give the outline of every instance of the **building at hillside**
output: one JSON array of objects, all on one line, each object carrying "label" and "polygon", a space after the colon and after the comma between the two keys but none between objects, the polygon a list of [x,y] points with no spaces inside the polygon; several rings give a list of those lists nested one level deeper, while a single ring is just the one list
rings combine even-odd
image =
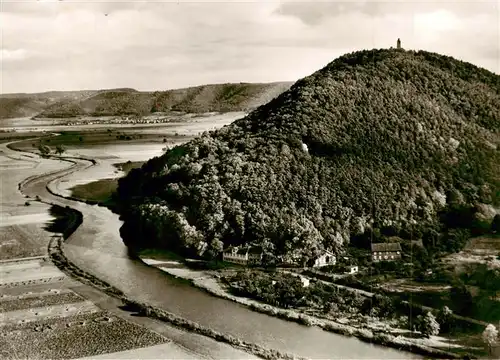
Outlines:
[{"label": "building at hillside", "polygon": [[313,260],[310,264],[311,267],[319,267],[332,265],[332,266],[336,264],[336,259],[335,255],[331,252],[324,250],[319,256],[314,259]]},{"label": "building at hillside", "polygon": [[243,265],[261,265],[263,256],[263,251],[262,247],[258,246],[250,245],[245,245],[243,246],[232,246],[226,249],[223,253],[223,261],[235,263]]},{"label": "building at hillside", "polygon": [[346,267],[345,274],[354,274],[358,273],[359,269],[357,265],[350,265]]},{"label": "building at hillside", "polygon": [[402,251],[400,243],[374,243],[371,245],[372,257],[372,261],[376,262],[383,261],[393,261],[401,259],[402,255]]}]

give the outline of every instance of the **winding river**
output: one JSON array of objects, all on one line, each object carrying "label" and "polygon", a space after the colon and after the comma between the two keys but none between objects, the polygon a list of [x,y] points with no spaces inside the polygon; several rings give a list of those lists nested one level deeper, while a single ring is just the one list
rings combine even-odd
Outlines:
[{"label": "winding river", "polygon": [[[63,206],[69,206],[82,212],[84,218],[83,223],[66,242],[64,249],[67,257],[83,269],[108,282],[133,298],[167,310],[202,325],[266,347],[291,353],[308,358],[335,359],[414,359],[423,357],[417,355],[363,342],[353,337],[348,337],[324,331],[316,327],[308,327],[255,312],[233,302],[212,296],[139,261],[130,259],[119,235],[119,228],[122,223],[118,216],[105,208],[94,205],[89,205],[52,195],[46,188],[47,184],[52,189],[57,191],[57,182],[70,173],[85,170],[91,163],[77,160],[77,164],[65,170],[32,178],[23,185],[23,192],[31,196],[39,196],[43,200]],[[12,150],[2,146],[2,151],[16,155]]]}]

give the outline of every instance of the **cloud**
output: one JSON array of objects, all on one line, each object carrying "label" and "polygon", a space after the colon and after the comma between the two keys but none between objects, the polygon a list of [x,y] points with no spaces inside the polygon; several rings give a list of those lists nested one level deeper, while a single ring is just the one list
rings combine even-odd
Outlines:
[{"label": "cloud", "polygon": [[395,46],[396,37],[402,37],[403,47],[442,52],[499,72],[499,15],[497,2],[480,3],[416,2],[393,1],[389,3],[369,1],[322,2],[318,1],[299,2],[266,0],[215,2],[207,0],[195,1],[151,1],[91,0],[84,2],[72,0],[39,2],[27,1],[2,2],[0,25],[3,35],[2,52],[3,92],[23,92],[63,89],[126,87],[151,90],[181,87],[206,83],[241,81],[290,81],[308,75],[344,53],[359,49]]},{"label": "cloud", "polygon": [[23,60],[27,58],[28,54],[28,52],[24,49],[18,49],[12,50],[4,48],[0,50],[0,58],[2,62],[7,62]]},{"label": "cloud", "polygon": [[397,0],[388,1],[370,0],[347,0],[339,1],[311,0],[309,1],[283,1],[281,5],[277,10],[280,14],[297,17],[309,25],[317,25],[327,18],[338,17],[348,14],[357,14],[366,15],[372,17],[385,17],[389,15],[411,16],[420,13],[432,12],[438,9],[449,11],[459,16],[468,16],[487,13],[496,12],[498,7],[497,1],[493,0],[485,1],[455,2],[451,2],[447,0],[436,0],[432,1],[422,0],[415,1]]}]

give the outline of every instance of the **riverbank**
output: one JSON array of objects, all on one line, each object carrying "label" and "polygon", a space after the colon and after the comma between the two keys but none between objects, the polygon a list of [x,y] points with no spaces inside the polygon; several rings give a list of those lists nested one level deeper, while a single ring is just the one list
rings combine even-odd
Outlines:
[{"label": "riverbank", "polygon": [[[213,295],[242,304],[254,311],[292,321],[304,325],[314,325],[330,332],[355,337],[368,343],[383,345],[397,349],[424,355],[430,355],[434,357],[449,358],[459,358],[457,355],[410,342],[402,337],[373,331],[331,321],[316,318],[290,310],[284,310],[250,300],[236,297],[217,287],[217,282],[213,279],[198,280],[186,277],[188,280],[192,280],[193,285]],[[83,271],[68,261],[63,252],[62,241],[58,248],[54,246],[52,250],[56,249],[53,259],[60,269],[83,281],[98,287],[101,291],[118,298],[128,304],[132,304],[139,307],[143,313],[167,322],[176,326],[208,336],[221,342],[225,335],[207,328],[202,328],[196,323],[180,318],[173,314],[149,306],[124,297],[123,293],[109,284],[101,281],[92,275]],[[245,344],[235,337],[229,336],[224,342],[246,351],[250,351],[255,355],[267,358],[290,358],[294,356],[287,354],[278,355],[263,348],[255,349],[253,344]],[[57,180],[48,183],[46,187],[50,193],[61,198],[69,198],[58,193],[55,184]],[[80,200],[68,197],[72,200]],[[78,159],[83,160],[90,161],[87,159]]]},{"label": "riverbank", "polygon": [[251,310],[308,326],[316,326],[324,330],[338,334],[355,337],[365,342],[369,343],[376,344],[435,358],[463,358],[459,354],[434,348],[417,342],[417,340],[405,338],[401,335],[396,336],[386,332],[382,329],[378,331],[354,326],[312,316],[296,310],[284,309],[247,298],[236,296],[232,294],[226,289],[221,286],[217,279],[219,275],[213,271],[194,270],[189,268],[180,261],[170,258],[158,258],[152,259],[142,255],[137,256],[146,264],[157,268],[175,277],[189,281],[194,286],[214,296],[235,302],[247,307]]},{"label": "riverbank", "polygon": [[67,237],[81,223],[78,214],[63,206],[51,207],[32,192],[28,198],[18,189],[28,179],[36,179],[42,173],[63,173],[72,165],[62,161],[41,159],[37,156],[26,153],[15,153],[4,144],[0,145],[0,162],[3,190],[0,194],[2,206],[0,210],[0,306],[0,359],[31,358],[61,359],[91,357],[123,351],[129,351],[133,353],[135,349],[157,346],[188,355],[168,338],[135,321],[128,314],[104,305],[109,297],[73,279],[62,272],[50,261],[47,250],[51,234],[46,231],[64,232]]},{"label": "riverbank", "polygon": [[53,262],[60,270],[83,283],[94,287],[106,294],[121,300],[125,305],[122,309],[135,313],[139,316],[145,316],[157,319],[183,329],[195,332],[202,335],[209,337],[217,341],[226,343],[236,348],[252,354],[264,359],[304,359],[291,354],[287,354],[276,350],[266,349],[258,345],[247,342],[230,335],[221,333],[200,325],[192,321],[180,317],[167,311],[136,301],[125,296],[123,292],[113,286],[82,270],[74,264],[64,255],[63,248],[63,237],[59,236],[53,236],[49,244],[48,250],[50,258]]},{"label": "riverbank", "polygon": [[[311,329],[306,331],[311,331],[314,333],[316,333],[316,335],[318,338],[322,338],[323,336],[319,334],[317,334],[321,332],[319,329],[315,330],[313,329]],[[165,318],[165,314],[161,313],[161,309],[159,312],[153,311],[152,313],[150,309],[151,315],[162,316]],[[363,344],[359,343],[358,345],[363,345],[360,347],[365,347],[370,350],[367,351],[371,354],[373,354],[372,351],[376,350],[374,349],[370,349],[372,348]],[[57,195],[57,193],[55,193],[59,190],[56,188],[54,188],[54,195],[55,195],[62,199],[65,198],[63,199],[67,198],[65,196]],[[369,343],[376,344],[376,342],[372,340],[368,339],[369,340],[365,342]],[[280,348],[285,351],[286,351],[290,348],[288,346],[284,348]],[[401,349],[404,347],[400,346],[395,346],[397,347],[391,346],[394,348]],[[211,338],[215,339],[219,339],[218,338],[216,334],[212,334],[215,335]],[[145,310],[147,307],[147,305],[143,303],[144,304],[141,304]],[[259,339],[255,339],[251,341],[259,342],[261,340]],[[378,343],[383,344],[383,339],[384,341],[383,337]],[[222,332],[225,332],[226,330],[220,328],[217,330],[222,330]],[[344,333],[349,334],[350,334],[350,331],[348,330]],[[345,339],[348,341],[357,342],[356,340],[349,340]],[[326,335],[326,331],[325,333],[325,336],[329,337],[334,335]],[[347,352],[351,354],[351,355],[355,353],[355,351],[353,352]],[[341,330],[337,330],[338,333],[342,333]],[[275,358],[277,356],[271,356],[271,358]],[[407,356],[409,355],[405,355],[401,354],[401,356]],[[83,206],[82,209],[84,209],[87,207]],[[80,169],[84,167],[80,165]],[[52,186],[47,186],[47,188],[50,188]],[[196,329],[195,325],[194,325],[193,329]],[[268,321],[264,319],[263,319],[264,322]],[[77,274],[81,276],[84,274]],[[196,324],[196,322],[193,322],[192,324]],[[180,327],[182,327],[182,324],[180,324]],[[64,246],[62,250],[64,251]],[[75,261],[76,261],[74,257],[73,259]],[[118,295],[117,298],[119,298],[119,295],[117,294]],[[71,203],[68,204],[71,206]],[[286,323],[283,324],[286,326]],[[249,315],[251,316],[251,312]],[[299,323],[301,322],[297,321],[295,322],[299,322]],[[389,350],[385,350],[383,351],[387,351]],[[53,183],[49,184],[52,185]],[[195,332],[196,330],[192,331]],[[234,337],[231,338],[235,339]],[[54,176],[53,179],[55,179]],[[42,183],[41,183],[39,184],[44,184]],[[46,186],[44,185],[43,185],[41,186]],[[64,203],[69,203],[67,202],[66,202]],[[271,314],[270,314],[268,315],[273,315]],[[293,326],[298,326],[296,325],[295,325]],[[306,330],[305,327],[304,330]],[[241,336],[246,336],[244,335],[243,335]],[[400,358],[398,357],[397,357],[395,358]]]},{"label": "riverbank", "polygon": [[[266,359],[302,359],[291,354],[265,348],[261,346],[247,342],[230,335],[215,331],[207,327],[201,326],[195,322],[185,319],[174,314],[151,306],[145,303],[138,302],[124,295],[124,293],[115,287],[91,274],[81,269],[69,260],[65,255],[63,249],[64,239],[69,237],[73,231],[75,231],[83,218],[82,214],[77,210],[67,207],[62,209],[68,210],[71,214],[67,223],[69,229],[62,229],[65,236],[53,235],[48,246],[48,253],[53,263],[64,273],[86,285],[90,285],[105,294],[120,300],[126,305],[135,309],[134,312],[138,312],[142,315],[165,322],[178,328],[202,335],[222,343],[224,343],[236,349],[255,356]],[[88,159],[73,159],[68,161],[74,163],[69,169],[65,169],[58,172],[53,172],[48,176],[53,177],[59,173],[63,176],[69,173],[82,164],[77,161],[91,161]],[[62,199],[68,199],[64,196],[57,193],[57,189],[50,186],[60,177],[57,177],[45,185],[45,189],[52,195]],[[26,186],[32,181],[36,181],[40,176],[32,176],[18,184],[18,189],[22,192],[24,186]],[[37,200],[53,206],[60,206],[51,202],[38,198]],[[90,167],[96,163],[91,162]],[[57,231],[62,231],[59,227]]]}]

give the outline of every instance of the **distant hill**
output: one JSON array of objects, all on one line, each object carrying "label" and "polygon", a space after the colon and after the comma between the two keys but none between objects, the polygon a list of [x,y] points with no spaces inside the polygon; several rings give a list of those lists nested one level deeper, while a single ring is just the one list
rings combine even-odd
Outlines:
[{"label": "distant hill", "polygon": [[28,117],[38,114],[47,108],[59,102],[65,102],[80,101],[99,92],[97,91],[74,91],[64,92],[53,91],[49,92],[29,94],[24,93],[8,94],[0,94],[0,119],[14,118],[19,117]]},{"label": "distant hill", "polygon": [[[395,235],[405,239],[421,239],[433,251],[453,251],[460,247],[462,232],[451,232],[455,228],[479,229],[491,222],[492,209],[500,203],[500,76],[462,61],[434,53],[392,49],[354,52],[340,57],[312,75],[298,81],[288,90],[240,120],[174,148],[163,155],[152,159],[120,180],[119,189],[124,222],[121,233],[125,243],[132,248],[161,247],[191,255],[214,256],[226,245],[259,242],[270,258],[283,255],[297,255],[307,261],[324,249],[341,252],[350,241],[368,247],[371,235],[376,242]],[[187,92],[190,106],[201,106],[194,99],[206,89],[202,87]],[[231,94],[229,87],[219,95]]]},{"label": "distant hill", "polygon": [[156,92],[141,92],[129,88],[118,89],[68,92],[48,92],[36,94],[8,94],[0,95],[0,119],[28,116],[32,116],[52,118],[64,118],[82,115],[107,116],[120,115],[145,115],[154,112],[168,112],[175,111],[196,113],[213,111],[222,112],[250,110],[270,100],[290,87],[292,83],[274,83],[262,84],[241,83],[237,84],[219,84]]}]

